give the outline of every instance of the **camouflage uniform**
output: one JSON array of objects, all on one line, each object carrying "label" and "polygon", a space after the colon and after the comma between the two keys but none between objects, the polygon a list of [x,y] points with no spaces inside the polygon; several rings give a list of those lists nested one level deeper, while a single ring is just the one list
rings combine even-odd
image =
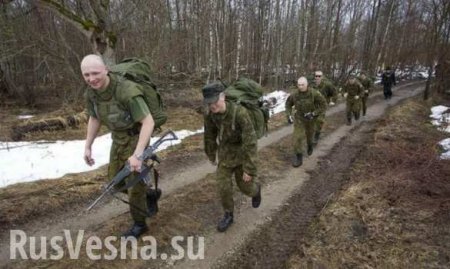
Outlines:
[{"label": "camouflage uniform", "polygon": [[314,84],[312,87],[319,91],[325,98],[328,105],[331,101],[336,102],[337,98],[337,96],[336,89],[330,81],[323,77],[320,84],[318,85]]},{"label": "camouflage uniform", "polygon": [[308,87],[308,90],[304,92],[296,91],[290,95],[286,101],[285,107],[287,116],[291,116],[293,111],[291,107],[295,107],[293,140],[294,152],[296,154],[302,154],[305,150],[305,137],[306,139],[306,143],[309,147],[313,145],[313,136],[316,129],[317,120],[317,116],[313,120],[309,120],[304,117],[305,113],[312,112],[314,115],[320,115],[324,113],[326,109],[326,99],[316,90]]},{"label": "camouflage uniform", "polygon": [[362,115],[364,116],[366,115],[367,107],[367,101],[370,91],[372,87],[373,83],[371,79],[367,77],[364,79],[361,77],[358,78],[361,84],[364,88],[364,93],[361,99],[362,103]]},{"label": "camouflage uniform", "polygon": [[[89,88],[86,93],[87,108],[89,115],[99,120],[103,124],[105,124],[112,133],[112,144],[110,152],[110,162],[108,168],[108,177],[112,179],[120,170],[134,151],[138,142],[140,126],[140,121],[150,114],[149,109],[143,98],[142,92],[138,89],[139,85],[128,80],[124,80],[112,74],[107,74],[110,78],[110,82],[106,90],[100,91]],[[143,213],[147,211],[146,200],[146,185],[141,181],[127,190],[130,204],[130,212],[134,221],[139,222],[145,222],[146,215]],[[128,176],[119,188],[138,174],[136,172]]]},{"label": "camouflage uniform", "polygon": [[[255,197],[258,193],[258,186],[255,180],[257,173],[256,158],[257,160],[257,138],[249,115],[245,108],[239,105],[226,101],[226,111],[222,114],[218,113],[205,115],[205,124],[204,143],[206,154],[211,162],[215,162],[217,153],[218,161],[218,167],[216,173],[216,177],[218,184],[218,188],[223,208],[227,212],[233,212],[234,207],[232,177],[233,173],[238,187],[246,196]],[[243,179],[244,172],[253,177],[252,181],[246,182]]]},{"label": "camouflage uniform", "polygon": [[344,85],[343,90],[344,93],[347,93],[346,102],[346,115],[348,123],[351,123],[352,117],[352,113],[353,115],[355,120],[358,120],[360,116],[361,104],[361,98],[364,92],[363,86],[355,79],[355,82],[352,84],[348,82]]},{"label": "camouflage uniform", "polygon": [[[323,77],[320,84],[318,86],[314,83],[312,87],[320,92],[326,100],[326,104],[329,104],[332,100],[332,102],[336,102],[337,100],[337,95],[336,90],[332,83],[325,78]],[[323,127],[325,120],[325,110],[317,117],[316,122],[316,132],[317,140]]]}]

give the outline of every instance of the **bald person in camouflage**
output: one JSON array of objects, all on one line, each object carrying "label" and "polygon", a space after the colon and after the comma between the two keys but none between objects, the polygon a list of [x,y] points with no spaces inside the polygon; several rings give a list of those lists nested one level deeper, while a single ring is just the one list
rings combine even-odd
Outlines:
[{"label": "bald person in camouflage", "polygon": [[[92,145],[102,124],[106,125],[112,133],[112,146],[110,152],[110,162],[108,168],[108,177],[111,178],[117,174],[126,162],[129,162],[131,169],[133,173],[124,180],[123,185],[139,173],[142,165],[141,155],[149,143],[155,124],[149,109],[137,84],[128,80],[124,80],[109,72],[107,67],[101,57],[97,55],[86,55],[81,62],[81,71],[88,88],[85,95],[87,104],[87,109],[89,116],[85,146],[84,159],[88,165],[93,165],[95,161],[92,155]],[[127,237],[138,237],[148,230],[145,220],[147,216],[146,191],[146,185],[141,181],[127,190],[130,206],[130,212],[134,223],[130,229],[121,236]]]},{"label": "bald person in camouflage", "polygon": [[290,124],[294,124],[293,142],[294,154],[292,160],[292,164],[295,168],[301,166],[303,162],[303,154],[305,150],[305,144],[307,147],[307,154],[311,155],[313,151],[314,138],[313,137],[316,130],[316,127],[319,116],[325,112],[326,108],[326,100],[320,92],[308,86],[307,78],[303,77],[300,77],[297,82],[297,91],[291,94],[286,101],[285,106],[287,117]]},{"label": "bald person in camouflage", "polygon": [[[241,192],[252,198],[252,207],[259,208],[261,201],[261,188],[260,184],[256,182],[257,170],[256,159],[257,161],[257,137],[249,114],[243,106],[230,102],[225,99],[224,87],[220,81],[206,85],[202,90],[204,99],[204,103],[207,107],[207,112],[204,121],[205,130],[204,137],[205,153],[209,159],[213,164],[217,164],[216,179],[219,193],[224,211],[224,216],[219,222],[217,228],[219,232],[225,232],[233,222],[234,201],[233,200],[233,184],[232,180],[233,174],[236,183]],[[234,120],[234,129],[232,126]]]}]

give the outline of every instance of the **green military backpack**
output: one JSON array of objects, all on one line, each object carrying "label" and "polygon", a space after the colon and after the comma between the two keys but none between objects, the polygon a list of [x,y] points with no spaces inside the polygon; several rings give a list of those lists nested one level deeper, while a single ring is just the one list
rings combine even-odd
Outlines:
[{"label": "green military backpack", "polygon": [[141,85],[142,92],[144,96],[145,101],[149,108],[151,114],[155,123],[155,128],[159,128],[165,123],[167,119],[167,115],[165,111],[165,106],[162,99],[160,94],[155,84],[151,80],[151,69],[149,64],[143,60],[138,58],[126,58],[116,65],[110,67],[110,71],[113,73],[123,77],[128,80],[132,81]]},{"label": "green military backpack", "polygon": [[[254,129],[256,133],[258,139],[265,135],[268,130],[268,121],[270,116],[268,108],[264,104],[262,99],[263,93],[262,87],[256,82],[250,79],[244,78],[240,78],[233,83],[233,84],[226,88],[225,93],[226,99],[233,102],[246,108],[249,114],[253,124]],[[232,125],[234,129],[234,118]]]}]

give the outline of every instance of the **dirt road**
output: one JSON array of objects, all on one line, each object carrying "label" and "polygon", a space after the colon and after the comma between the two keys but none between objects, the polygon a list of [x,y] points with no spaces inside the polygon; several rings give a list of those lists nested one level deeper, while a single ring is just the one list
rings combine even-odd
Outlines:
[{"label": "dirt road", "polygon": [[[272,268],[283,257],[283,253],[288,252],[289,244],[320,210],[333,192],[339,188],[345,180],[345,170],[351,163],[353,158],[361,148],[374,121],[382,116],[386,109],[404,99],[420,93],[423,87],[421,83],[408,83],[397,88],[392,99],[387,102],[381,99],[379,94],[371,96],[375,104],[369,107],[368,116],[351,126],[340,125],[320,141],[312,156],[306,159],[303,166],[297,169],[291,168],[285,155],[282,171],[266,180],[263,190],[263,203],[258,210],[253,209],[241,196],[237,199],[240,203],[235,216],[236,222],[225,234],[219,234],[214,231],[215,219],[207,218],[213,215],[216,219],[221,213],[217,208],[212,209],[218,203],[196,209],[194,214],[206,219],[198,220],[203,225],[196,230],[205,236],[205,259],[201,261],[152,261],[152,267],[164,266],[183,268],[239,267],[254,266]],[[33,236],[44,236],[60,235],[63,229],[70,230],[88,230],[105,234],[111,222],[126,218],[127,207],[115,200],[88,214],[75,210],[71,210],[56,219],[49,219],[37,222],[32,221],[16,229],[20,229]],[[212,184],[209,179],[215,168],[202,156],[194,156],[195,162],[187,167],[173,171],[163,165],[160,170],[167,171],[161,184],[164,192],[161,209],[175,201],[174,207],[181,202],[176,199],[183,191],[196,189],[203,184],[206,188]],[[279,143],[289,144],[287,138],[292,132],[292,127],[288,126],[279,129],[259,141],[259,148],[275,147]],[[9,263],[9,234],[2,234],[0,246],[0,266],[8,266],[27,267],[27,262]],[[341,119],[345,104],[341,104],[328,110],[327,115],[330,118],[339,114]],[[165,219],[165,215],[161,214],[151,222],[170,223],[170,219]],[[133,263],[130,268],[137,268],[150,265],[142,261]],[[180,227],[176,232],[191,233],[186,227]],[[278,226],[280,219],[286,220],[284,225]],[[59,263],[46,261],[45,263],[56,265]],[[269,242],[273,242],[269,248],[265,247]],[[214,196],[207,199],[215,200]],[[186,222],[191,221],[188,216]]]},{"label": "dirt road", "polygon": [[205,259],[201,261],[187,261],[177,264],[176,268],[210,268],[214,267],[225,268],[278,268],[289,257],[291,248],[298,243],[299,238],[306,229],[313,217],[318,214],[332,194],[346,181],[345,175],[348,168],[369,137],[367,134],[372,131],[374,122],[381,117],[387,108],[406,98],[417,95],[422,91],[422,87],[408,88],[407,91],[398,91],[395,97],[388,102],[379,102],[371,106],[365,119],[351,126],[342,126],[321,140],[313,155],[306,159],[300,169],[287,166],[288,171],[286,177],[263,189],[264,202],[259,210],[255,210],[248,204],[243,207],[236,218],[238,225],[234,225],[227,233],[223,234],[218,233],[214,234],[205,242],[206,247]]}]

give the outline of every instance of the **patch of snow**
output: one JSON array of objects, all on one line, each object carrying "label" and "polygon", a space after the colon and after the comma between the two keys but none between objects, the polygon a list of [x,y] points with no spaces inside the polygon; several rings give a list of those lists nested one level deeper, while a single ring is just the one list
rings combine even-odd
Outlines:
[{"label": "patch of snow", "polygon": [[[263,99],[269,102],[271,108],[270,109],[270,115],[271,117],[276,114],[285,111],[285,103],[289,95],[287,92],[278,90],[270,93],[264,96]],[[275,103],[271,100],[276,100],[276,102]]]},{"label": "patch of snow", "polygon": [[443,140],[439,142],[439,143],[445,151],[445,152],[441,154],[440,158],[450,160],[450,138],[447,138]]},{"label": "patch of snow", "polygon": [[[22,182],[29,182],[45,178],[52,179],[61,177],[68,173],[77,173],[94,170],[108,163],[109,161],[109,153],[112,142],[110,133],[97,137],[92,147],[92,156],[96,163],[92,166],[88,166],[83,160],[85,140],[60,141],[50,142],[46,141],[28,142],[0,142],[0,158],[2,161],[0,165],[0,187],[4,187],[11,184]],[[174,141],[166,142],[159,147],[157,151],[159,151],[180,143],[183,138],[203,132],[203,128],[196,131],[183,130],[175,132],[179,139]],[[160,137],[154,137],[151,141],[155,141]]]},{"label": "patch of snow", "polygon": [[28,119],[34,117],[34,115],[20,115],[16,118],[21,119]]},{"label": "patch of snow", "polygon": [[439,105],[440,106],[435,106],[431,108],[432,115],[431,113],[430,118],[432,118],[431,123],[436,126],[438,126],[438,129],[442,131],[449,132],[450,134],[450,107]]}]

